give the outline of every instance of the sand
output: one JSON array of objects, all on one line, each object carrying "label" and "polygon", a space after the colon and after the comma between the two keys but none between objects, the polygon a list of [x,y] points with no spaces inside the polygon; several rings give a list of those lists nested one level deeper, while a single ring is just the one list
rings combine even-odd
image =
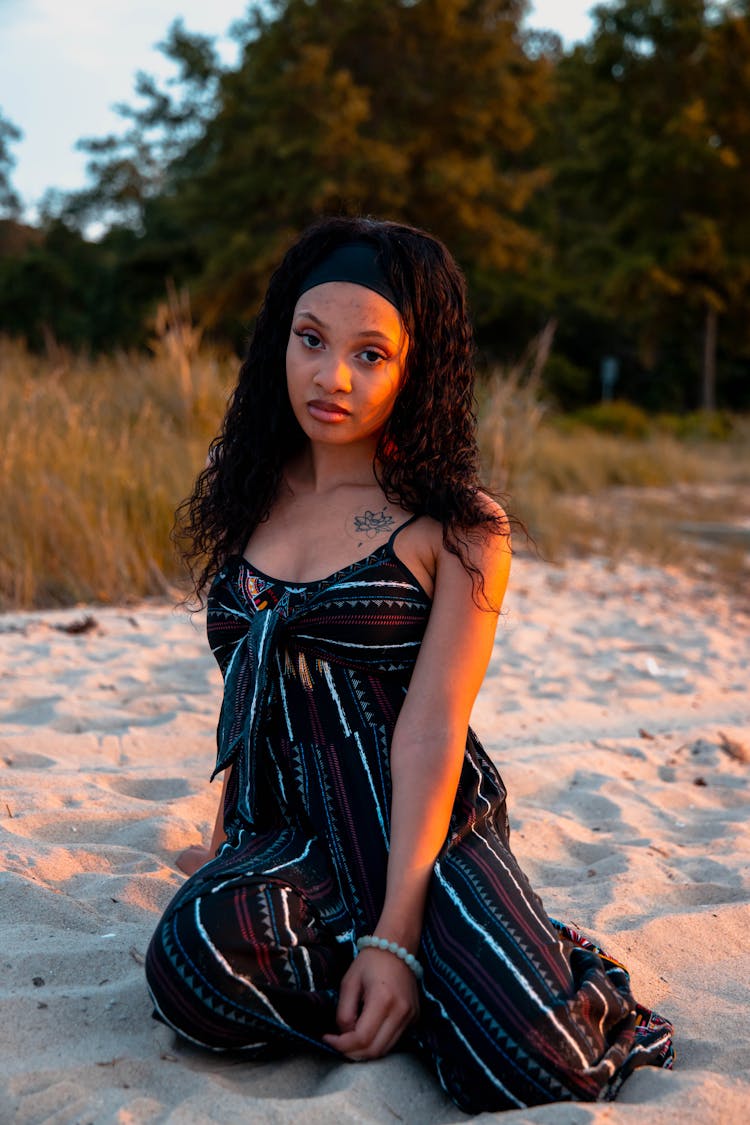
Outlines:
[{"label": "sand", "polygon": [[[357,1066],[308,1055],[273,1064],[248,1064],[188,1049],[151,1017],[141,964],[156,918],[182,880],[173,858],[183,846],[208,837],[219,793],[208,786],[221,681],[203,636],[204,620],[153,604],[0,616],[0,924],[1,930],[0,1121],[6,1123],[222,1123],[466,1122],[422,1067],[404,1054]],[[750,1121],[750,819],[747,794],[750,775],[749,615],[738,599],[672,571],[628,564],[613,571],[595,559],[558,569],[521,557],[516,564],[492,662],[472,721],[508,784],[514,849],[553,915],[575,923],[630,966],[636,995],[674,1020],[679,1061],[673,1073],[645,1070],[631,1076],[615,1104],[551,1106],[503,1114],[503,1123],[627,1123],[650,1118],[685,1125]],[[89,614],[96,626],[80,634],[60,630]]]}]

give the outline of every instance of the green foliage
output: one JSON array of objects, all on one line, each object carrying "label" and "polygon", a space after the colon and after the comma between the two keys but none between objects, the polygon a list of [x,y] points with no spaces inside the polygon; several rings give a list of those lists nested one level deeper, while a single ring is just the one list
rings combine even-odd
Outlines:
[{"label": "green foliage", "polygon": [[547,360],[544,370],[544,385],[551,396],[561,405],[565,407],[578,406],[587,401],[590,397],[593,380],[591,373],[573,362],[562,353],[553,352]]},{"label": "green foliage", "polygon": [[736,431],[736,420],[728,411],[696,411],[680,415],[660,414],[654,419],[655,425],[661,430],[683,441],[707,441],[726,442],[734,436]]},{"label": "green foliage", "polygon": [[627,401],[611,401],[593,405],[577,411],[569,417],[571,424],[579,423],[599,432],[622,436],[634,439],[644,439],[649,436],[652,428],[649,416],[639,407]]},{"label": "green foliage", "polygon": [[164,49],[180,67],[181,101],[140,75],[137,92],[145,104],[139,110],[123,109],[132,125],[124,137],[85,142],[92,159],[93,187],[68,203],[66,214],[80,222],[117,213],[150,245],[168,227],[164,256],[190,257],[195,304],[205,323],[235,335],[251,321],[273,265],[298,231],[319,213],[347,211],[382,215],[423,225],[445,239],[469,271],[478,314],[486,317],[502,297],[502,275],[523,272],[539,249],[539,240],[521,219],[521,212],[545,178],[544,170],[530,167],[526,154],[535,132],[530,109],[546,98],[551,68],[548,60],[528,58],[516,27],[524,0],[276,0],[252,9],[236,31],[242,51],[238,68],[222,71],[208,43],[173,27]]},{"label": "green foliage", "polygon": [[[123,247],[112,233],[101,243],[90,243],[60,219],[49,221],[44,230],[32,232],[34,237],[16,237],[18,250],[0,254],[0,331],[22,336],[36,349],[55,341],[77,349],[105,350],[115,343],[130,343],[142,338],[146,300],[137,301],[137,277],[125,278],[126,266],[121,256]],[[158,275],[163,287],[163,271],[159,269]]]},{"label": "green foliage", "polygon": [[527,167],[523,156],[534,134],[527,107],[544,98],[549,66],[527,59],[514,32],[521,5],[514,0],[427,0],[407,5],[385,0],[277,0],[267,15],[256,9],[244,27],[242,65],[221,81],[221,109],[208,128],[202,150],[210,157],[179,196],[190,228],[199,229],[205,267],[200,283],[201,303],[209,322],[220,322],[230,314],[249,320],[266,283],[269,270],[294,234],[320,212],[373,213],[422,225],[445,239],[470,273],[479,316],[492,306],[500,275],[525,269],[539,242],[520,220],[520,212],[544,175]]},{"label": "green foliage", "polygon": [[556,70],[558,89],[547,119],[546,147],[556,174],[539,220],[556,246],[561,298],[599,319],[610,318],[625,324],[634,344],[634,366],[654,374],[650,394],[661,389],[669,402],[676,379],[684,387],[686,374],[694,386],[682,398],[697,400],[699,375],[709,378],[716,350],[703,339],[712,315],[718,314],[719,339],[750,359],[750,334],[745,310],[750,293],[750,224],[743,201],[750,197],[750,26],[746,4],[712,4],[703,0],[620,0],[595,10],[596,28],[590,40],[562,59]]},{"label": "green foliage", "polygon": [[642,441],[665,434],[682,442],[726,442],[735,437],[737,429],[737,418],[727,411],[697,411],[679,414],[662,413],[650,415],[632,403],[621,399],[590,406],[552,418],[552,425],[559,433],[574,434],[584,427],[602,434],[608,434],[636,441]]}]

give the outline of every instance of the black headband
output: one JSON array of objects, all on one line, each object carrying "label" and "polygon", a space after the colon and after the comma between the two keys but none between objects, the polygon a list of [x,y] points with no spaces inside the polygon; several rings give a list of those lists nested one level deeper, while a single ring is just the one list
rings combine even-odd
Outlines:
[{"label": "black headband", "polygon": [[378,293],[387,300],[401,313],[400,306],[395,294],[378,260],[378,248],[368,241],[360,240],[347,243],[336,248],[310,271],[300,285],[298,297],[315,286],[333,281],[348,282],[360,285]]}]

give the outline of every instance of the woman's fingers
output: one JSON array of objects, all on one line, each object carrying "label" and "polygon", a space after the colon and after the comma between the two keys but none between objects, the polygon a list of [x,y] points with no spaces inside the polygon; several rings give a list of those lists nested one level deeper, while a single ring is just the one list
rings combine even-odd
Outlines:
[{"label": "woman's fingers", "polygon": [[356,971],[356,960],[343,978],[340,989],[336,1017],[338,1026],[341,1032],[351,1031],[356,1025],[362,999],[363,983],[360,972]]},{"label": "woman's fingers", "polygon": [[383,960],[383,955],[374,958],[363,953],[355,960],[342,982],[337,1018],[341,1033],[324,1037],[326,1043],[351,1059],[358,1060],[377,1058],[391,1050],[418,1012],[418,992],[412,972],[401,962]]},{"label": "woman's fingers", "polygon": [[364,1020],[361,1016],[355,1028],[336,1037],[327,1037],[327,1041],[338,1051],[354,1061],[360,1061],[379,1058],[393,1048],[401,1037],[411,1021],[410,1014],[393,1011],[384,1016],[375,1013],[371,1020]]}]

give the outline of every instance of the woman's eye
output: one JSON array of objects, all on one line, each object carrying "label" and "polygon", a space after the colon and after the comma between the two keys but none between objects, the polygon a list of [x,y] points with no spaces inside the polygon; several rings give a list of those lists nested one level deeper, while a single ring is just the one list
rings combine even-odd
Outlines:
[{"label": "woman's eye", "polygon": [[321,344],[321,340],[314,332],[303,330],[295,330],[296,335],[301,338],[305,347],[315,350],[317,350]]},{"label": "woman's eye", "polygon": [[366,349],[360,353],[360,354],[367,364],[375,366],[374,365],[385,360],[386,357],[381,353],[373,349]]}]

